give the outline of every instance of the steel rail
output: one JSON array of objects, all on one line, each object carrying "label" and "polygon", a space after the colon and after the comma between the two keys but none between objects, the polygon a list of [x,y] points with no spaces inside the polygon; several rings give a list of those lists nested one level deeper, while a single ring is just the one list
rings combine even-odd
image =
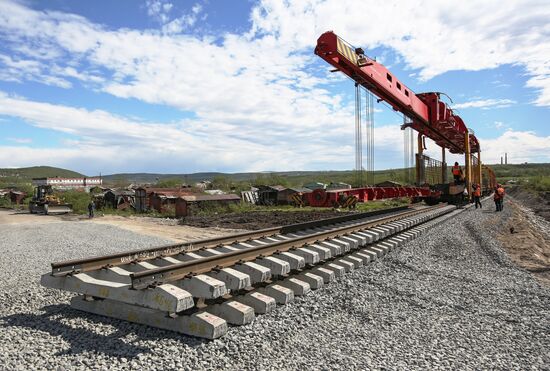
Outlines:
[{"label": "steel rail", "polygon": [[309,222],[299,223],[285,226],[281,226],[252,231],[233,234],[225,236],[167,245],[150,248],[127,251],[109,255],[57,262],[51,263],[52,271],[52,276],[62,276],[77,273],[87,272],[108,267],[116,266],[154,259],[160,257],[172,256],[183,253],[235,243],[244,242],[260,238],[272,236],[278,234],[292,233],[297,231],[326,226],[339,223],[362,219],[375,216],[409,210],[408,206],[398,207],[330,218]]},{"label": "steel rail", "polygon": [[443,204],[419,210],[413,210],[398,214],[348,226],[338,227],[327,231],[323,231],[282,241],[276,242],[203,258],[191,261],[179,263],[135,273],[130,274],[132,288],[137,289],[143,289],[148,287],[179,280],[193,275],[207,272],[215,269],[219,269],[232,266],[239,263],[250,261],[276,253],[286,251],[332,238],[334,238],[368,228],[376,227],[376,226],[434,210],[447,206],[447,204]]}]

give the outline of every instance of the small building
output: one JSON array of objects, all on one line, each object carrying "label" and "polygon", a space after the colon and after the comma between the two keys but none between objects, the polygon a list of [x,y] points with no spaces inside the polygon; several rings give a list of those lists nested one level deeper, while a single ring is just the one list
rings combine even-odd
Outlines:
[{"label": "small building", "polygon": [[150,209],[153,209],[160,213],[166,212],[168,213],[172,212],[175,208],[176,201],[179,196],[170,193],[170,194],[153,193],[150,199]]},{"label": "small building", "polygon": [[101,186],[92,186],[94,187],[90,187],[89,192],[90,193],[98,194],[102,194],[110,190],[109,188]]},{"label": "small building", "polygon": [[24,192],[13,190],[9,190],[5,195],[4,197],[8,198],[12,204],[18,204],[16,205],[22,204],[23,200],[23,199],[28,195]]},{"label": "small building", "polygon": [[286,189],[287,188],[279,185],[271,186],[258,185],[254,187],[258,189],[258,200],[257,204],[264,205],[276,205],[278,202],[278,193]]},{"label": "small building", "polygon": [[107,207],[110,207],[114,209],[119,207],[121,205],[126,203],[131,205],[135,204],[135,190],[127,190],[125,189],[121,190],[115,189],[111,189],[104,193],[103,198],[104,205]]},{"label": "small building", "polygon": [[198,210],[205,207],[214,206],[235,204],[240,202],[239,196],[234,194],[227,194],[223,195],[191,195],[178,197],[175,202],[175,213],[176,217],[185,217],[193,214],[193,210]]},{"label": "small building", "polygon": [[281,205],[284,205],[292,203],[293,201],[291,198],[291,196],[297,193],[305,194],[307,193],[311,193],[312,191],[311,189],[305,188],[291,187],[285,189],[278,192],[277,199],[277,203]]},{"label": "small building", "polygon": [[[169,201],[164,202],[160,196],[166,196],[170,198],[175,204],[175,198],[185,195],[189,195],[193,194],[189,188],[167,188],[145,187],[139,187],[135,189],[135,203],[134,203],[136,211],[141,212],[145,212],[153,208],[160,212],[161,212],[163,202],[165,203]],[[156,198],[155,204],[157,207],[153,207],[153,199]]]}]

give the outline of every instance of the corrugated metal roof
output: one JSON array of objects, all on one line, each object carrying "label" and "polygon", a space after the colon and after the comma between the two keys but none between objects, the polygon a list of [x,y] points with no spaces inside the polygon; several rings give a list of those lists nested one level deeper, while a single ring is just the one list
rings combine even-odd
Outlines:
[{"label": "corrugated metal roof", "polygon": [[295,187],[297,188],[291,187],[290,187],[286,189],[288,189],[295,192],[307,193],[311,193],[312,191],[311,189],[307,188],[301,188]]},{"label": "corrugated metal roof", "polygon": [[240,200],[240,196],[233,194],[227,194],[223,195],[196,195],[184,196],[178,197],[188,202],[207,201],[235,201]]},{"label": "corrugated metal roof", "polygon": [[122,196],[120,195],[129,196],[133,196],[135,195],[135,191],[134,190],[120,189],[111,189],[104,193],[108,193],[110,192],[114,194],[116,196]]}]

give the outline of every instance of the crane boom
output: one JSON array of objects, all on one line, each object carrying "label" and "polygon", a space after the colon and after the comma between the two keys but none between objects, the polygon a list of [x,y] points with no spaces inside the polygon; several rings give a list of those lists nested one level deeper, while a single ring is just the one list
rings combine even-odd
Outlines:
[{"label": "crane boom", "polygon": [[[385,66],[366,56],[362,50],[354,48],[331,31],[320,36],[315,49],[315,53],[330,64],[379,97],[379,101],[385,101],[396,111],[402,112],[413,121],[408,125],[415,130],[436,142],[440,147],[449,149],[451,153],[464,154],[467,150],[465,140],[465,136],[469,131],[464,122],[447,104],[440,99],[440,93],[434,92],[416,94],[395,77]],[[469,137],[469,149],[473,152],[479,152],[479,140],[470,132]]]}]

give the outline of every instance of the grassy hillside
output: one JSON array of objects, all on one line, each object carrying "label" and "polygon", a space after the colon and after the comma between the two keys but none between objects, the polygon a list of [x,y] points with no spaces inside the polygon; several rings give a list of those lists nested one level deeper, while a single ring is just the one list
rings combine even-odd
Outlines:
[{"label": "grassy hillside", "polygon": [[[337,182],[344,182],[357,186],[354,171],[294,171],[292,172],[273,172],[231,173],[207,172],[188,174],[125,173],[108,175],[103,177],[105,185],[126,185],[130,183],[157,183],[158,181],[166,183],[194,183],[201,180],[208,180],[213,181],[216,188],[229,189],[233,187],[237,190],[244,189],[254,184],[280,184],[286,186],[294,186],[299,187],[308,182],[316,181],[324,183]],[[44,166],[13,169],[0,169],[0,188],[11,185],[30,184],[32,177],[79,177],[84,175],[70,170]],[[506,181],[512,179],[528,183],[534,183],[536,179],[550,177],[550,164],[520,164],[518,165],[491,165],[495,172],[499,181]],[[390,180],[405,183],[405,169],[388,169],[374,172],[374,183]]]},{"label": "grassy hillside", "polygon": [[[213,181],[214,187],[228,190],[232,188],[236,191],[247,189],[250,185],[259,184],[279,184],[285,186],[294,186],[299,187],[309,182],[315,181],[324,183],[337,182],[344,182],[357,186],[354,171],[297,171],[293,172],[234,173],[219,173],[211,172],[188,174],[117,174],[104,176],[105,184],[111,184],[115,181],[119,184],[134,182],[139,183],[155,183],[159,181],[163,183],[192,183],[202,180],[208,180]],[[490,165],[494,170],[499,181],[503,182],[513,179],[525,184],[530,184],[538,189],[546,187],[547,182],[550,177],[550,164],[516,164],[514,165]],[[406,174],[404,169],[388,169],[374,172],[374,183],[391,180],[405,184]],[[449,167],[449,179],[452,178]]]},{"label": "grassy hillside", "polygon": [[[307,182],[316,181],[328,183],[333,182],[338,182],[355,183],[355,176],[353,171],[296,171],[294,172],[267,172],[245,173],[226,173],[210,172],[187,174],[156,174],[148,173],[126,174],[116,174],[103,176],[104,182],[108,184],[115,183],[156,183],[157,181],[178,180],[182,183],[192,183],[204,180],[208,180],[218,182],[242,182],[264,184],[279,184],[291,186],[300,186]],[[404,177],[404,169],[391,169],[375,172],[375,182],[378,182],[391,179],[399,181],[403,181]]]},{"label": "grassy hillside", "polygon": [[33,178],[44,177],[82,177],[83,175],[77,172],[65,169],[53,167],[45,166],[34,166],[36,167],[31,167],[11,169],[8,168],[0,169],[0,178],[12,178],[16,179],[29,180]]},{"label": "grassy hillside", "polygon": [[496,175],[499,180],[507,180],[511,179],[539,176],[550,176],[550,164],[546,163],[525,163],[527,164],[501,165],[490,165],[494,170]]}]

